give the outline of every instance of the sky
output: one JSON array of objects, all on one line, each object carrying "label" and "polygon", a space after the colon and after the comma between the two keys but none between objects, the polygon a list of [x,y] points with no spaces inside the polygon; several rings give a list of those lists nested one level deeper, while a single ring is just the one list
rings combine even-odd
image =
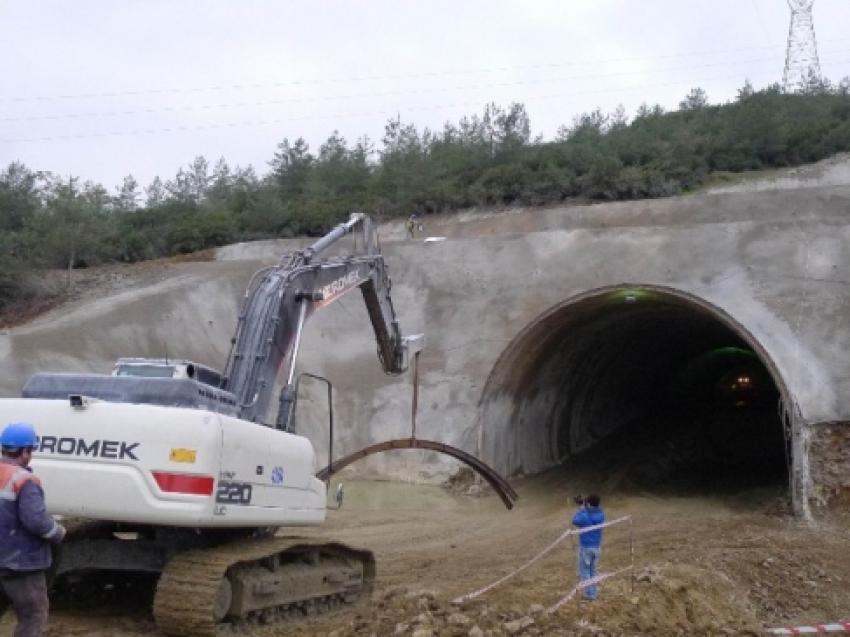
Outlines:
[{"label": "sky", "polygon": [[[231,167],[251,165],[262,176],[280,140],[304,137],[313,151],[336,129],[351,143],[364,134],[379,143],[386,121],[393,116],[432,129],[481,111],[487,102],[525,104],[534,133],[549,139],[578,115],[598,107],[609,113],[622,104],[631,116],[642,102],[673,108],[692,87],[703,87],[712,103],[731,100],[747,78],[757,88],[781,81],[790,17],[785,0],[277,0],[0,0],[0,167],[19,160],[31,168],[101,183],[111,191],[130,173],[144,186],[157,175],[166,181],[200,154],[212,163],[223,156]],[[850,0],[815,0],[814,21],[823,75],[835,82],[850,74]]]}]

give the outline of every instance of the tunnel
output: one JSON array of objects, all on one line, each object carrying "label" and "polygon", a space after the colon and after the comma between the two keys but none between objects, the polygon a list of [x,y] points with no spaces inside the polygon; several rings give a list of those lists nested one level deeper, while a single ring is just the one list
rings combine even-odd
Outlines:
[{"label": "tunnel", "polygon": [[543,313],[518,334],[498,359],[485,386],[479,407],[478,445],[481,456],[509,475],[536,474],[557,467],[579,472],[601,488],[664,491],[736,492],[763,486],[785,487],[789,474],[790,454],[782,414],[783,385],[766,352],[744,328],[721,310],[696,297],[673,289],[636,285],[625,285],[597,290],[566,301]]}]

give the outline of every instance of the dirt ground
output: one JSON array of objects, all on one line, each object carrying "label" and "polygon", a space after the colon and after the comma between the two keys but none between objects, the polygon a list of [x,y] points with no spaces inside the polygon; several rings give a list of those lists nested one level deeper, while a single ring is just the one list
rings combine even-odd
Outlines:
[{"label": "dirt ground", "polygon": [[[610,519],[630,514],[634,521],[605,531],[601,571],[611,571],[631,565],[630,546],[634,547],[635,581],[627,574],[604,582],[597,603],[571,601],[550,616],[543,612],[575,584],[574,547],[569,540],[523,573],[473,602],[455,607],[452,598],[487,585],[536,555],[565,529],[573,509],[571,496],[588,485],[562,472],[520,481],[518,507],[507,512],[494,495],[470,496],[435,487],[385,482],[350,482],[343,509],[330,512],[327,525],[309,535],[331,537],[374,550],[379,564],[376,592],[370,604],[301,623],[253,629],[256,635],[417,635],[638,635],[759,634],[764,626],[832,621],[850,618],[850,556],[847,532],[828,526],[810,527],[791,518],[779,486],[731,496],[662,496],[644,492],[606,495],[603,504]],[[47,636],[146,637],[158,634],[146,607],[144,586],[128,599],[84,605],[57,599],[50,620]],[[9,613],[0,624],[0,635],[12,634]]]}]

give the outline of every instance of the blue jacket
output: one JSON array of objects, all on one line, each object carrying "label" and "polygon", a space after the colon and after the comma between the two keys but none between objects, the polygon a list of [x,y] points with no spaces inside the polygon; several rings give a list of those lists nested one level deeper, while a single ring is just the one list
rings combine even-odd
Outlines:
[{"label": "blue jacket", "polygon": [[[572,524],[580,529],[604,523],[606,519],[604,513],[601,508],[588,506],[580,508],[573,517]],[[597,529],[580,534],[580,546],[586,548],[598,548],[601,546],[603,530]]]},{"label": "blue jacket", "polygon": [[52,560],[50,542],[59,542],[64,536],[64,529],[46,512],[43,489],[39,480],[30,470],[7,458],[0,458],[0,571],[36,571],[48,569]]}]

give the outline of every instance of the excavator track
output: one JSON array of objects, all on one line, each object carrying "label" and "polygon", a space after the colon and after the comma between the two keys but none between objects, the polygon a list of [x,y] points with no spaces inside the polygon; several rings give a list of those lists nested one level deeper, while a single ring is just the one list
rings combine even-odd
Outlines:
[{"label": "excavator track", "polygon": [[174,637],[217,637],[247,633],[253,625],[290,621],[334,610],[344,605],[367,599],[371,595],[376,571],[374,557],[370,551],[354,549],[339,543],[319,543],[297,537],[273,537],[239,541],[205,549],[187,551],[172,558],[163,571],[156,589],[153,610],[157,625],[164,634]]}]

